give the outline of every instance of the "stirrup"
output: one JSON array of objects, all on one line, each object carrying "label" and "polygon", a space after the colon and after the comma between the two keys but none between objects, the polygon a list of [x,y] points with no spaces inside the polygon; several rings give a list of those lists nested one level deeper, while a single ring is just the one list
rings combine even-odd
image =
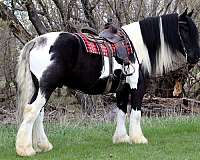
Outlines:
[{"label": "stirrup", "polygon": [[[125,76],[130,76],[135,72],[135,68],[132,63],[129,64],[127,69],[127,70],[126,70],[125,66],[126,67],[124,63],[123,63],[122,67],[122,71]],[[132,72],[128,73],[128,71],[126,71],[130,69],[129,66],[131,66],[133,70]]]}]

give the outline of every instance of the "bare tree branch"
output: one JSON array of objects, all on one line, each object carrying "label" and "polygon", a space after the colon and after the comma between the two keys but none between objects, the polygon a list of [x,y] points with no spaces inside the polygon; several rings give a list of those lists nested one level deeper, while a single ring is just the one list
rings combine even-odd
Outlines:
[{"label": "bare tree branch", "polygon": [[70,0],[70,2],[68,4],[67,9],[67,13],[65,21],[66,21],[66,27],[67,31],[73,32],[77,32],[77,29],[76,28],[71,21],[72,16],[73,18],[72,14],[73,10],[72,11],[73,7],[74,5],[75,7],[76,2],[74,0]]},{"label": "bare tree branch", "polygon": [[72,6],[73,8],[74,4],[72,4],[76,2],[74,0],[70,0],[67,6],[67,10],[66,11],[66,6],[64,7],[62,3],[58,0],[52,0],[55,4],[57,8],[58,9],[62,19],[62,21],[64,23],[60,24],[63,26],[61,28],[64,30],[66,30],[70,32],[76,32],[77,30],[70,20],[72,12]]},{"label": "bare tree branch", "polygon": [[170,0],[165,8],[164,15],[167,14],[168,11],[170,6],[171,6],[171,5],[173,1],[174,0],[171,0],[171,2]]},{"label": "bare tree branch", "polygon": [[47,30],[44,25],[41,21],[38,15],[34,5],[32,1],[33,0],[30,0],[26,1],[25,5],[27,9],[29,17],[29,19],[32,23],[36,30],[39,35],[41,35],[47,33]]},{"label": "bare tree branch", "polygon": [[92,8],[90,3],[89,0],[81,0],[82,5],[86,19],[88,19],[88,25],[93,28],[97,29],[99,28],[95,25],[97,24],[95,18],[94,19],[94,14],[92,12],[93,8]]},{"label": "bare tree branch", "polygon": [[140,2],[138,11],[136,16],[136,20],[139,20],[141,13],[143,4],[143,0],[140,1]]},{"label": "bare tree branch", "polygon": [[125,5],[126,5],[124,1],[125,0],[121,0],[122,8],[123,10],[126,23],[127,24],[131,23],[130,22],[130,18],[128,12],[127,8],[128,9]]},{"label": "bare tree branch", "polygon": [[32,39],[32,37],[26,30],[16,17],[10,9],[2,2],[0,2],[0,18],[4,19],[3,20],[8,22],[9,23],[9,27],[14,35],[15,35],[17,39],[19,39],[24,45],[28,40]]},{"label": "bare tree branch", "polygon": [[95,0],[91,2],[91,10],[95,9],[95,8],[100,1],[101,0]]},{"label": "bare tree branch", "polygon": [[38,0],[38,2],[42,8],[44,15],[43,13],[44,18],[45,16],[50,26],[45,28],[53,28],[51,29],[55,30],[54,25],[53,26],[52,20],[49,15],[48,11],[47,7],[48,8],[45,4],[43,4],[42,0]]},{"label": "bare tree branch", "polygon": [[113,1],[113,3],[108,0],[107,1],[107,2],[115,15],[118,21],[120,27],[121,26],[122,26],[121,9],[121,4],[120,0],[119,2],[116,0]]},{"label": "bare tree branch", "polygon": [[65,22],[65,18],[63,6],[60,1],[59,3],[59,1],[60,0],[52,0],[58,9],[62,19],[63,24],[61,24],[63,29],[64,29],[66,25]]}]

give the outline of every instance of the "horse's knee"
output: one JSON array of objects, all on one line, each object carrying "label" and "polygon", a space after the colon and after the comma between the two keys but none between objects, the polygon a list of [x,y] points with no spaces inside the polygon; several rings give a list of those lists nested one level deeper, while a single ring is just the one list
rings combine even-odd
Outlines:
[{"label": "horse's knee", "polygon": [[29,122],[33,121],[34,122],[37,117],[37,110],[35,110],[34,106],[30,104],[27,104],[24,109],[23,117],[24,121]]}]

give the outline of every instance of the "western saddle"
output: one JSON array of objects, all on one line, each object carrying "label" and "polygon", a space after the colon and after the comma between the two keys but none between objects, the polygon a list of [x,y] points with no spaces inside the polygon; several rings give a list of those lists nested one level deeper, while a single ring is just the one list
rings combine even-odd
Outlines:
[{"label": "western saddle", "polygon": [[120,64],[126,65],[130,64],[128,56],[128,54],[126,46],[125,47],[123,41],[125,36],[120,29],[111,24],[106,26],[105,26],[104,30],[98,34],[96,30],[92,28],[88,27],[81,29],[81,32],[84,33],[88,33],[99,37],[96,39],[104,40],[112,44],[115,44],[116,48],[116,57]]}]

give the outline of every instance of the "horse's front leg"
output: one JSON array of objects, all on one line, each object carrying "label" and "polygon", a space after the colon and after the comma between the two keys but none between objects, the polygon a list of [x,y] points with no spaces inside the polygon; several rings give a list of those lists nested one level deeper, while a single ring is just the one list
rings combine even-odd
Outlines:
[{"label": "horse's front leg", "polygon": [[117,121],[116,119],[117,124],[115,132],[113,138],[113,143],[124,143],[129,142],[129,137],[127,133],[125,124],[126,118],[127,108],[129,93],[129,86],[125,84],[122,89],[118,92],[116,93],[117,103],[117,107],[119,108],[118,110],[117,117]]},{"label": "horse's front leg", "polygon": [[130,120],[129,131],[130,143],[141,144],[147,144],[148,142],[148,140],[144,137],[141,127],[141,110],[133,109],[132,108],[130,116]]},{"label": "horse's front leg", "polygon": [[137,86],[137,89],[131,89],[131,111],[130,118],[129,131],[130,143],[143,144],[147,144],[148,142],[148,141],[144,136],[141,127],[141,109],[142,101],[144,94],[144,81],[143,76],[140,72],[139,79]]}]

